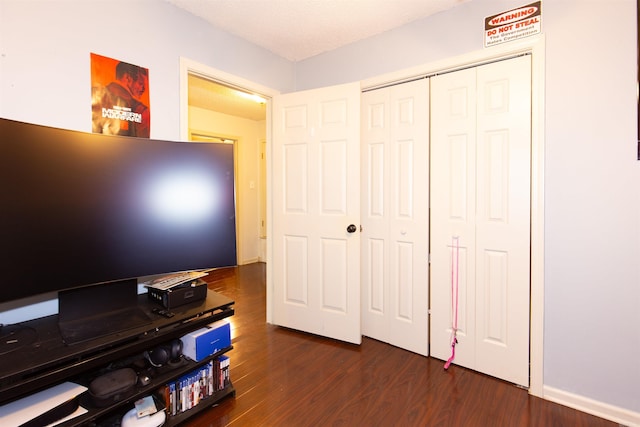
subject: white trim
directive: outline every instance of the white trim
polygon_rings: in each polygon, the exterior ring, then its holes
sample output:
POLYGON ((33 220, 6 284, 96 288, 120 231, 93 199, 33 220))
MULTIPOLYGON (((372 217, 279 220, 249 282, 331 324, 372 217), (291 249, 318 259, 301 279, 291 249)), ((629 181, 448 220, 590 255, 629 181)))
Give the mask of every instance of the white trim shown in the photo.
POLYGON ((260 257, 249 258, 251 259, 242 260, 242 262, 238 264, 240 265, 246 265, 254 263, 261 262, 260 257))
POLYGON ((544 378, 543 366, 544 362, 544 258, 545 243, 544 238, 545 202, 545 162, 545 53, 545 44, 544 37, 540 36, 539 41, 532 45, 532 120, 531 124, 532 136, 532 152, 531 209, 531 297, 530 350, 530 378, 529 393, 540 398, 543 394, 544 378))
POLYGON ((567 392, 550 386, 544 386, 544 399, 587 413, 602 418, 630 427, 640 427, 640 413, 632 411, 605 403, 586 397, 567 392))
POLYGON ((518 54, 533 53, 535 52, 539 54, 544 53, 544 50, 539 51, 537 47, 544 47, 544 35, 539 35, 509 44, 501 45, 494 47, 440 60, 433 62, 369 78, 361 81, 362 90, 367 90, 377 87, 410 80, 418 77, 449 72, 468 67, 473 67, 492 61, 504 59, 518 54))
POLYGON ((361 81, 361 86, 363 90, 410 80, 418 77, 447 72, 507 58, 515 55, 531 53, 532 57, 532 116, 531 120, 532 132, 532 146, 531 229, 531 292, 530 355, 530 376, 529 393, 534 396, 543 397, 544 323, 544 151, 545 144, 544 137, 544 108, 545 104, 544 93, 545 35, 537 35, 526 39, 430 63, 374 77, 361 81))

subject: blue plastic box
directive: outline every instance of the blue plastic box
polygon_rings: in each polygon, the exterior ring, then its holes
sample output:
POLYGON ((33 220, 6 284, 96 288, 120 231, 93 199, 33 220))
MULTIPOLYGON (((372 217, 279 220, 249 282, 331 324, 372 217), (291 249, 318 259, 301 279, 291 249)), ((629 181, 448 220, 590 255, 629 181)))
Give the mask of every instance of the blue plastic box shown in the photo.
POLYGON ((195 361, 200 361, 205 359, 215 353, 231 346, 230 324, 228 320, 224 319, 210 324, 203 328, 197 330, 185 335, 181 339, 183 343, 183 355, 195 361))

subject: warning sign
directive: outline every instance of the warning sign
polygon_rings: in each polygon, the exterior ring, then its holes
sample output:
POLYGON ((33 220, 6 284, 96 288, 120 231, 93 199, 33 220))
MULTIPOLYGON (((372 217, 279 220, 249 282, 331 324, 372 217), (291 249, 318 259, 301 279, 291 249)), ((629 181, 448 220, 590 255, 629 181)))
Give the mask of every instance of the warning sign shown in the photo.
POLYGON ((542 18, 541 11, 541 0, 534 3, 496 15, 485 18, 485 27, 484 48, 530 36, 541 32, 541 22, 542 18))

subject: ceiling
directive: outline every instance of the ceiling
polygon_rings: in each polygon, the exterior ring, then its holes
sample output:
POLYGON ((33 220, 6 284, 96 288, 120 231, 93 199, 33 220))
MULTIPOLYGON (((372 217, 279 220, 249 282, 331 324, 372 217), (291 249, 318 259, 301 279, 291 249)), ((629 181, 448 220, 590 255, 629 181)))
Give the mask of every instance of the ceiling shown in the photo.
POLYGON ((207 21, 216 27, 266 49, 290 61, 299 61, 387 31, 451 8, 471 0, 166 0, 169 2, 207 21))
MULTIPOLYGON (((202 18, 216 27, 268 50, 288 60, 296 62, 396 28, 472 0, 165 0, 192 14, 202 18)), ((229 89, 193 75, 189 82, 189 104, 255 120, 265 119, 264 105, 236 97, 229 89)))
POLYGON ((197 107, 230 115, 257 121, 266 119, 266 103, 261 103, 242 95, 246 93, 217 83, 207 79, 190 74, 188 78, 188 106, 197 107))

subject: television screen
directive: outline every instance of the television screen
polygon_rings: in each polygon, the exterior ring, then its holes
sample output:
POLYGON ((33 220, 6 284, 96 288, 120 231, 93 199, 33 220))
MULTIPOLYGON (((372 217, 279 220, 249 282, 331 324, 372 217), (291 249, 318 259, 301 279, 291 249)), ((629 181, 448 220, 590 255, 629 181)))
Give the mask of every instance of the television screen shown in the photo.
POLYGON ((84 133, 0 119, 0 303, 44 293, 157 274, 236 265, 233 145, 175 142, 84 133))

